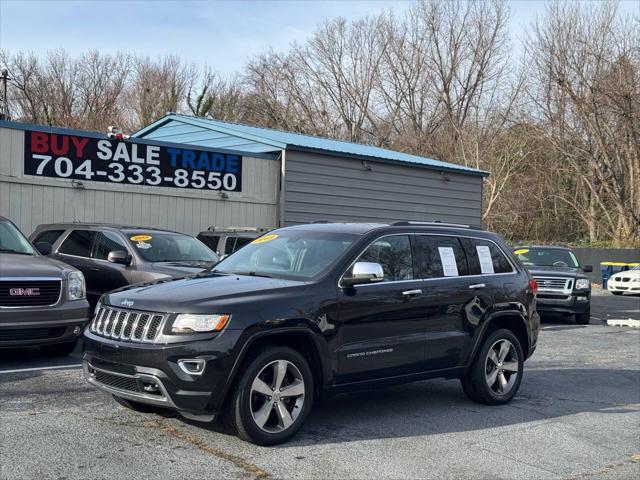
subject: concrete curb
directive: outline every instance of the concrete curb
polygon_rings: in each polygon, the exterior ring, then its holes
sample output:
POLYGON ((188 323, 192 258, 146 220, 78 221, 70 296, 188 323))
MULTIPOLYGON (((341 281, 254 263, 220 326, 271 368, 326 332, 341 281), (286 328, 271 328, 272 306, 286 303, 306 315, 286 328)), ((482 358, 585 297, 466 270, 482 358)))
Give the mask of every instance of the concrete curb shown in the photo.
POLYGON ((608 319, 606 322, 607 325, 612 326, 625 326, 635 328, 640 328, 640 320, 629 319, 623 320, 625 319, 608 319))

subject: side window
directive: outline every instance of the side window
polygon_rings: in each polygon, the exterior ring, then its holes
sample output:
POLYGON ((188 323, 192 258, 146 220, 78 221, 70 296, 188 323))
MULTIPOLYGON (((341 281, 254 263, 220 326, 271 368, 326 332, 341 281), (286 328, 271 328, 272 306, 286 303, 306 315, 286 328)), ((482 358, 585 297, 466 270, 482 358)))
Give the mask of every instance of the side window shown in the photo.
POLYGON ((96 232, 85 230, 74 230, 63 242, 60 248, 59 253, 83 257, 88 257, 90 256, 92 244, 95 237, 96 232))
POLYGON ((218 249, 219 236, 215 235, 217 236, 201 235, 199 234, 196 238, 199 240, 212 250, 212 251, 216 252, 218 249))
POLYGON ((98 232, 96 236, 96 241, 92 257, 98 259, 107 260, 108 256, 111 251, 127 251, 126 247, 118 236, 112 232, 98 232))
POLYGON ((409 280, 414 278, 412 253, 409 236, 405 235, 395 235, 382 238, 371 244, 358 260, 378 263, 383 267, 385 281, 409 280))
POLYGON ((463 241, 469 262, 471 274, 509 273, 514 270, 504 254, 493 242, 485 240, 464 238, 463 241))
POLYGON ((48 243, 53 245, 58 238, 64 233, 64 230, 48 230, 40 233, 34 238, 33 243, 44 242, 48 243))
POLYGON ((430 235, 415 235, 415 249, 420 276, 422 278, 434 278, 464 276, 469 274, 469 270, 465 254, 459 240, 454 237, 430 235))
POLYGON ((235 251, 250 243, 254 240, 254 238, 246 237, 238 237, 235 244, 234 248, 234 252, 235 251))
POLYGON ((224 254, 228 255, 234 252, 234 246, 236 241, 236 237, 227 237, 226 242, 225 240, 224 254))

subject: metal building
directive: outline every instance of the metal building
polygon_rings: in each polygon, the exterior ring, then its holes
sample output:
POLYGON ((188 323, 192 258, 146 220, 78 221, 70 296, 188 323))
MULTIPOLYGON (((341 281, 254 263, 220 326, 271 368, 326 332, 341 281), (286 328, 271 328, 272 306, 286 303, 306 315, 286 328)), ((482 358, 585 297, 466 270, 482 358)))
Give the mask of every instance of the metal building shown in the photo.
POLYGON ((135 134, 129 140, 109 139, 105 134, 0 121, 0 215, 11 218, 28 235, 40 223, 71 221, 111 222, 167 228, 194 234, 212 225, 273 227, 317 220, 348 221, 436 220, 481 225, 482 205, 482 179, 487 173, 470 168, 370 146, 174 114, 169 114, 135 134))

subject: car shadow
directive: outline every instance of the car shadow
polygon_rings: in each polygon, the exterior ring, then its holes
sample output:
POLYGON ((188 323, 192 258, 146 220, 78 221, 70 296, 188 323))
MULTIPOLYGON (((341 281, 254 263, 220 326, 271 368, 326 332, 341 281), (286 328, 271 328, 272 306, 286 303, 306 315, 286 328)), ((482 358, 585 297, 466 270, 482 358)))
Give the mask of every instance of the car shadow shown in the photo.
POLYGON ((566 369, 525 370, 522 385, 518 394, 509 404, 502 406, 487 406, 475 403, 465 397, 459 382, 450 380, 439 380, 410 384, 386 389, 342 395, 317 403, 299 434, 282 448, 318 444, 326 444, 357 441, 367 439, 398 438, 470 431, 524 424, 545 419, 551 419, 587 412, 614 414, 637 412, 637 405, 640 401, 640 390, 628 386, 640 384, 640 370, 580 369, 566 369))

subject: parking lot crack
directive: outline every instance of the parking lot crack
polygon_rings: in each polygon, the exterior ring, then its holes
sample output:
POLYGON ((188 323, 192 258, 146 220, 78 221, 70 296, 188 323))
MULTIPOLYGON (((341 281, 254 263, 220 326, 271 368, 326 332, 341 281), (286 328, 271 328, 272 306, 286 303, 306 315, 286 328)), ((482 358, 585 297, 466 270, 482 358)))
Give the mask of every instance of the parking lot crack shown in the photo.
POLYGON ((219 449, 208 445, 201 439, 194 435, 182 432, 164 422, 160 422, 162 426, 162 431, 174 438, 182 440, 196 447, 201 450, 211 454, 221 459, 228 461, 232 463, 252 476, 256 479, 267 479, 272 477, 267 472, 257 466, 238 456, 230 454, 219 449))

